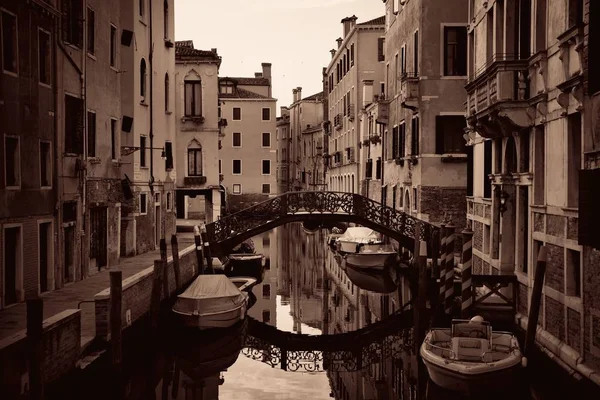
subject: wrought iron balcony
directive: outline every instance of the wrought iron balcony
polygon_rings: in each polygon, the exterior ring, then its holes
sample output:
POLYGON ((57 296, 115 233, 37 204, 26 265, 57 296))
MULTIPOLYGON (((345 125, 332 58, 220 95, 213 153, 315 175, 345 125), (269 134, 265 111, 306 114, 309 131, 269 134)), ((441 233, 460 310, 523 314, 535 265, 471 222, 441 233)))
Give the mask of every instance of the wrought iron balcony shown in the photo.
POLYGON ((351 122, 352 121, 353 121, 355 117, 355 115, 354 104, 347 104, 346 114, 351 122))
POLYGON ((343 125, 343 119, 342 114, 338 114, 334 116, 334 125, 336 129, 341 129, 343 125))
POLYGON ((184 177, 184 185, 187 186, 201 186, 207 183, 207 177, 205 176, 186 176, 188 177, 184 177))
POLYGON ((404 72, 401 76, 400 82, 401 86, 400 95, 400 102, 402 107, 414 110, 418 109, 419 93, 419 77, 417 73, 409 72, 404 72))
POLYGON ((529 80, 528 75, 529 59, 518 59, 513 55, 497 54, 474 74, 476 75, 470 78, 466 86, 467 96, 467 118, 471 127, 477 130, 480 135, 490 138, 499 137, 504 132, 511 132, 518 131, 531 125, 535 116, 529 105, 529 80))

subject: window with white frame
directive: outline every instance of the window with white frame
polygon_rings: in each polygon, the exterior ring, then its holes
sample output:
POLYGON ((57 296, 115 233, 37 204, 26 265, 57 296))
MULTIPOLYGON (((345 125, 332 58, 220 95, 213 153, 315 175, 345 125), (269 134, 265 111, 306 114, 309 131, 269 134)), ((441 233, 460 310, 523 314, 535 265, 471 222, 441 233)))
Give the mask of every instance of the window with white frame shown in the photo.
POLYGON ((241 194, 242 192, 242 185, 240 184, 233 184, 232 187, 232 193, 235 194, 241 194))
POLYGON ((110 66, 112 67, 116 67, 117 61, 117 28, 113 25, 111 23, 110 30, 110 52, 109 56, 110 66))
POLYGON ((87 36, 87 53, 91 55, 95 55, 95 10, 89 7, 87 9, 87 18, 86 22, 87 36))
POLYGON ((171 192, 167 192, 166 195, 166 207, 167 211, 171 211, 172 209, 172 194, 171 192))
POLYGON ((232 174, 235 175, 241 175, 242 173, 242 160, 236 159, 238 160, 232 160, 232 174))
POLYGON ((200 144, 194 141, 188 146, 188 176, 203 176, 203 161, 202 148, 200 144))
POLYGON ((262 108, 262 121, 270 121, 271 119, 271 109, 269 108, 262 108))
POLYGON ((184 82, 185 111, 185 116, 190 117, 198 117, 202 116, 202 86, 200 80, 189 80, 184 82))
POLYGON ((10 136, 6 135, 4 141, 4 153, 5 187, 19 187, 21 182, 20 180, 21 176, 20 169, 20 138, 17 136, 10 136))
POLYGON ((232 118, 234 121, 238 121, 242 119, 242 112, 240 107, 234 107, 232 111, 232 118))
POLYGON ((241 147, 242 143, 241 133, 239 132, 233 132, 232 137, 232 147, 241 147))
POLYGON ((262 193, 265 194, 270 194, 271 192, 271 185, 269 184, 262 184, 262 193))
POLYGON ((269 132, 263 132, 262 135, 262 146, 263 148, 267 148, 271 147, 271 133, 269 132))
POLYGON ((51 83, 52 70, 51 55, 51 40, 50 33, 43 30, 38 30, 38 44, 39 82, 43 84, 50 85, 51 83))
POLYGON ((270 175, 271 173, 271 161, 269 160, 262 160, 262 174, 265 175, 270 175))
POLYGON ((2 66, 4 71, 14 73, 18 73, 18 54, 17 31, 17 19, 15 15, 4 10, 1 11, 2 32, 2 66))

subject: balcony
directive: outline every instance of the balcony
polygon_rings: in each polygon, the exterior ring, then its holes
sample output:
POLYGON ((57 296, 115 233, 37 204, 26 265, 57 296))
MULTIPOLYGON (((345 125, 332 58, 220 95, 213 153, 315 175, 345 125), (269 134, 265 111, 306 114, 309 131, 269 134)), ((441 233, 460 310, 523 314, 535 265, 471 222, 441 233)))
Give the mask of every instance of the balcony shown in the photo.
POLYGON ((335 128, 339 130, 340 129, 343 127, 343 119, 342 114, 338 114, 334 116, 334 124, 335 128))
POLYGON ((419 94, 419 78, 418 74, 410 72, 403 72, 400 81, 400 102, 402 107, 414 110, 418 110, 419 94))
POLYGON ((189 177, 184 177, 184 186, 189 187, 195 187, 204 185, 207 181, 207 177, 205 176, 187 176, 189 177))
POLYGON ((467 96, 467 119, 470 126, 477 130, 480 135, 487 138, 496 138, 531 126, 535 113, 535 107, 531 107, 529 103, 529 59, 520 60, 511 55, 498 54, 478 71, 474 77, 470 78, 466 86, 467 96))
POLYGON ((350 121, 354 121, 355 117, 355 115, 354 104, 347 104, 347 107, 346 114, 348 117, 350 121))

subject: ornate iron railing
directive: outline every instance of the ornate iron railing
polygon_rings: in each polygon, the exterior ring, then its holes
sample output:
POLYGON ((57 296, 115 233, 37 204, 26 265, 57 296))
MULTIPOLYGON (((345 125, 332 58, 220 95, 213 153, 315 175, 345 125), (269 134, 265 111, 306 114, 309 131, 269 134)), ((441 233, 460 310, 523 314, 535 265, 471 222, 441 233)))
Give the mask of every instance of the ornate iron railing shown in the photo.
POLYGON ((384 205, 367 197, 357 194, 342 192, 306 191, 304 192, 289 192, 270 199, 238 212, 224 217, 206 226, 209 241, 214 254, 220 254, 246 239, 280 225, 291 222, 309 220, 333 220, 360 223, 397 240, 407 247, 414 243, 415 225, 419 221, 421 225, 419 240, 423 240, 431 244, 434 232, 439 229, 430 223, 420 220, 404 212, 384 205))

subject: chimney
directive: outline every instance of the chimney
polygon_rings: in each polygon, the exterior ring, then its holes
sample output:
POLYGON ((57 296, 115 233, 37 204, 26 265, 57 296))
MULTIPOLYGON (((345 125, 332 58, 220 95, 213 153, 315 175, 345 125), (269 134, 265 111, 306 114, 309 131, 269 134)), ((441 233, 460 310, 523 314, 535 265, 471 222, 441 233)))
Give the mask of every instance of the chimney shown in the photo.
POLYGON ((335 49, 331 49, 330 51, 332 59, 335 57, 336 51, 335 49))
POLYGON ((211 48, 211 52, 215 53, 216 55, 217 53, 217 48, 211 48))
POLYGON ((340 48, 343 41, 344 40, 340 37, 341 38, 336 39, 338 45, 338 49, 340 48))
POLYGON ((373 80, 362 80, 363 86, 363 107, 367 106, 373 102, 373 80))
POLYGON ((297 87, 297 89, 298 101, 302 100, 302 87, 297 87))
POLYGON ((262 72, 255 72, 255 78, 262 78, 263 76, 262 72))
POLYGON ((293 93, 293 102, 295 103, 297 100, 297 89, 294 88, 292 91, 293 93))
POLYGON ((280 106, 280 114, 283 118, 283 116, 287 116, 289 115, 289 111, 288 107, 284 106, 280 106))
POLYGON ((268 96, 270 97, 272 96, 271 91, 272 83, 271 68, 272 64, 270 63, 263 63, 261 64, 262 68, 262 77, 267 78, 269 81, 269 85, 268 96))
POLYGON ((354 14, 353 16, 342 19, 341 22, 343 25, 343 37, 346 38, 350 32, 351 32, 354 27, 356 23, 357 18, 354 14))

